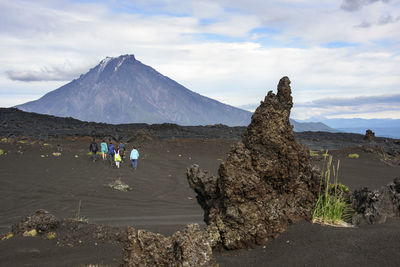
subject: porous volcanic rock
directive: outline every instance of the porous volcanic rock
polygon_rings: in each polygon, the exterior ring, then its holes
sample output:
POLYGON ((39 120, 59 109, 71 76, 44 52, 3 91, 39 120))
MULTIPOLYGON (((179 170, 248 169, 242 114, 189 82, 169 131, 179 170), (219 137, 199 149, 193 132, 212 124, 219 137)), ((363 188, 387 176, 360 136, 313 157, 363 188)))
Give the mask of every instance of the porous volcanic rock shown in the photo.
POLYGON ((376 190, 372 191, 368 190, 368 188, 364 188, 360 190, 356 190, 353 194, 352 199, 353 207, 357 213, 352 220, 354 225, 365 224, 384 223, 389 218, 394 217, 400 215, 400 177, 397 177, 393 182, 376 190))
POLYGON ((121 266, 208 266, 217 266, 213 257, 211 247, 203 232, 200 228, 198 224, 190 224, 182 231, 178 231, 170 237, 166 237, 160 234, 153 233, 145 230, 136 230, 128 225, 127 230, 127 241, 124 247, 123 260, 121 266))
POLYGON ((375 134, 372 130, 368 129, 368 131, 367 129, 364 137, 364 140, 371 141, 375 140, 375 134))
POLYGON ((12 233, 15 235, 19 235, 34 230, 40 235, 44 237, 46 233, 54 232, 58 245, 69 245, 85 243, 124 243, 126 242, 125 231, 116 227, 112 227, 107 225, 92 224, 85 221, 74 219, 59 219, 52 214, 45 210, 41 209, 36 211, 32 214, 26 217, 19 222, 12 225, 12 233))
POLYGON ((279 236, 290 224, 305 219, 311 219, 312 213, 318 194, 319 179, 312 169, 310 156, 306 148, 296 142, 289 120, 290 111, 293 104, 291 94, 290 81, 286 76, 279 81, 277 95, 270 91, 252 116, 252 120, 242 137, 242 141, 233 145, 226 161, 220 165, 218 176, 211 175, 194 165, 187 169, 187 176, 189 184, 197 194, 197 199, 205 212, 205 221, 208 225, 206 231, 213 246, 221 245, 228 249, 236 249, 264 243, 268 238, 279 236))
POLYGON ((12 232, 15 234, 21 234, 27 231, 34 230, 34 229, 39 233, 45 233, 56 229, 60 222, 60 220, 46 210, 40 209, 33 214, 25 218, 20 222, 12 225, 12 232))
POLYGON ((117 179, 113 181, 106 185, 111 188, 119 191, 126 192, 131 191, 132 189, 129 185, 124 182, 119 178, 117 178, 117 179))

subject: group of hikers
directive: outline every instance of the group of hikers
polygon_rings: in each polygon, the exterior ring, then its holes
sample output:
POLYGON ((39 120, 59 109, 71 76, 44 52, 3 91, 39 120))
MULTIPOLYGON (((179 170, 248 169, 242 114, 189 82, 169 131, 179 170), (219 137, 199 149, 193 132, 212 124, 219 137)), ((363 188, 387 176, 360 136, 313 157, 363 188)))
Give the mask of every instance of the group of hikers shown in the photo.
MULTIPOLYGON (((118 145, 116 142, 115 146, 111 141, 108 145, 103 139, 100 145, 100 150, 103 160, 109 159, 111 166, 115 165, 118 169, 122 161, 124 161, 126 148, 125 144, 121 142, 118 145)), ((130 159, 132 163, 132 167, 136 170, 139 156, 138 150, 134 147, 131 151, 130 155, 130 159)), ((97 152, 99 151, 99 147, 94 137, 90 145, 89 150, 92 154, 93 161, 96 161, 97 157, 97 152)))

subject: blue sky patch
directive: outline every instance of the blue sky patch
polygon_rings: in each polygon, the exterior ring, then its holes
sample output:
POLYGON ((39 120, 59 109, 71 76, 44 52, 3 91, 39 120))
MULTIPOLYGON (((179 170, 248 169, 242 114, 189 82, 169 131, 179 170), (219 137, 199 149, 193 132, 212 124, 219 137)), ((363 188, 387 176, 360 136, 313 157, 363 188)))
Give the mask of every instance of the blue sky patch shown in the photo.
POLYGON ((187 34, 185 35, 191 36, 197 41, 216 42, 246 42, 247 40, 246 38, 232 37, 224 35, 211 33, 197 33, 193 34, 187 34))
POLYGON ((267 27, 257 27, 259 28, 255 28, 249 33, 257 34, 261 34, 259 35, 265 34, 272 35, 276 35, 282 32, 275 29, 267 27))
POLYGON ((199 20, 199 24, 200 26, 204 26, 213 25, 211 24, 217 23, 221 21, 220 19, 212 18, 200 18, 199 20))

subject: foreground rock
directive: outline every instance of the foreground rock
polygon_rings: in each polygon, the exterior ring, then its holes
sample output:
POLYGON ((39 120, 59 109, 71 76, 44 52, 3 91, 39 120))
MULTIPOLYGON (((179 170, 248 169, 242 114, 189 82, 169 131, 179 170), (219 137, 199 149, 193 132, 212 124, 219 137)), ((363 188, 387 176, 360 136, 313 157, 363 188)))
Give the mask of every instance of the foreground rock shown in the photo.
POLYGON ((393 180, 393 182, 386 185, 377 190, 371 191, 366 188, 360 190, 356 190, 353 194, 353 198, 352 200, 354 209, 357 213, 353 218, 353 224, 359 225, 360 224, 365 224, 384 223, 389 218, 397 216, 400 216, 400 177, 393 180))
POLYGON ((87 222, 76 218, 68 219, 59 219, 47 211, 43 210, 39 210, 26 217, 16 224, 12 225, 12 231, 13 235, 32 236, 37 236, 49 239, 56 239, 58 245, 63 246, 77 246, 83 244, 106 243, 121 244, 126 242, 126 233, 121 229, 105 225, 93 224, 87 222), (51 234, 52 238, 49 238, 49 234, 51 234))
MULTIPOLYGON (((12 234, 10 233, 4 236, 21 235, 25 237, 30 236, 37 236, 49 239, 56 239, 58 245, 71 247, 86 244, 91 244, 110 243, 116 245, 123 245, 123 259, 120 266, 217 266, 214 258, 212 254, 212 250, 207 233, 201 230, 198 224, 190 224, 182 231, 178 231, 169 237, 143 230, 136 230, 128 226, 126 232, 122 229, 105 225, 91 224, 87 222, 74 219, 59 219, 50 213, 44 210, 39 210, 12 226, 12 234)), ((4 237, 0 236, 0 240, 4 237)))
POLYGON ((263 243, 270 237, 276 237, 286 229, 289 224, 305 219, 311 219, 312 213, 318 194, 318 176, 313 174, 310 156, 305 147, 297 143, 294 137, 293 128, 290 124, 289 118, 292 102, 290 83, 289 78, 285 77, 279 81, 277 95, 270 91, 253 115, 251 123, 245 131, 242 140, 233 146, 226 161, 220 165, 218 177, 211 175, 194 165, 187 169, 188 182, 197 194, 197 199, 205 212, 205 221, 208 225, 207 231, 210 240, 214 240, 213 246, 221 245, 228 249, 236 249, 263 243))
POLYGON ((49 212, 45 210, 37 210, 37 211, 23 219, 21 222, 17 223, 12 226, 12 231, 15 235, 30 231, 35 230, 39 233, 46 233, 55 230, 59 225, 61 221, 49 212))
POLYGON ((119 191, 126 192, 131 191, 132 189, 129 185, 125 183, 119 178, 118 178, 114 181, 110 182, 110 183, 106 185, 111 188, 119 191))
POLYGON ((183 231, 179 231, 169 237, 143 230, 136 230, 131 227, 127 227, 127 234, 128 242, 124 245, 124 250, 122 266, 217 266, 213 257, 211 247, 204 234, 200 229, 199 225, 195 224, 189 224, 183 231))

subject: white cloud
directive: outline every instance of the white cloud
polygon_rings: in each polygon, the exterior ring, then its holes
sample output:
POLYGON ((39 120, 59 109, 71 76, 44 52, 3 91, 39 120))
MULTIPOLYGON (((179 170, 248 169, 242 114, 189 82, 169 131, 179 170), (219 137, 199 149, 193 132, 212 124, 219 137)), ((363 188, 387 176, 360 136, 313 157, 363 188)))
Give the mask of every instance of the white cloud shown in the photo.
MULTIPOLYGON (((307 1, 303 0, 269 1, 252 0, 248 1, 179 1, 175 0, 161 1, 137 1, 133 4, 125 3, 117 14, 114 5, 120 1, 84 4, 66 1, 16 1, 0 2, 0 62, 0 98, 5 99, 0 105, 20 104, 23 98, 6 93, 7 88, 39 98, 43 93, 57 88, 61 83, 23 82, 17 80, 68 80, 94 66, 106 56, 118 56, 122 54, 135 54, 136 58, 194 91, 232 105, 242 105, 258 102, 263 99, 268 90, 275 90, 278 80, 285 75, 291 78, 295 103, 311 101, 318 98, 344 96, 353 97, 362 95, 391 94, 400 88, 400 61, 399 50, 400 36, 392 33, 399 32, 400 22, 396 20, 400 11, 399 5, 378 1, 348 13, 340 8, 342 1, 307 1), (215 35, 213 39, 208 39, 210 34, 215 35), (254 29, 261 30, 255 34, 254 29), (359 27, 363 22, 365 27, 359 27)), ((305 117, 313 113, 306 110, 298 110, 296 114, 305 117)))
POLYGON ((7 76, 10 80, 17 81, 29 82, 36 81, 66 81, 68 82, 79 77, 80 74, 87 71, 87 68, 83 68, 82 66, 72 66, 70 62, 66 61, 63 65, 52 65, 43 67, 40 69, 34 70, 14 71, 10 70, 6 71, 7 76))
POLYGON ((293 115, 294 118, 301 119, 306 119, 322 117, 329 118, 350 118, 352 117, 369 119, 372 118, 400 118, 400 97, 399 93, 394 95, 383 95, 367 96, 348 98, 338 97, 319 99, 313 101, 295 104, 293 115))

